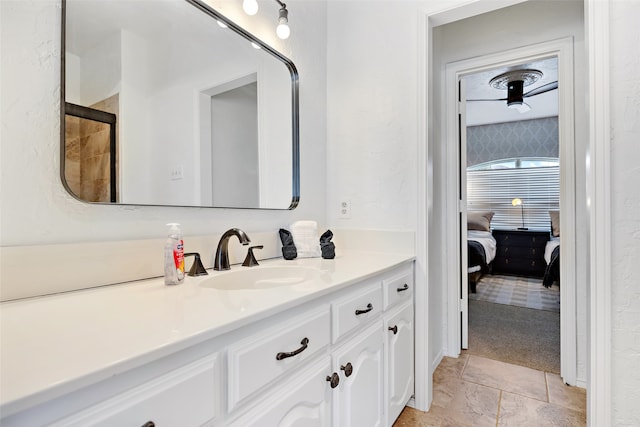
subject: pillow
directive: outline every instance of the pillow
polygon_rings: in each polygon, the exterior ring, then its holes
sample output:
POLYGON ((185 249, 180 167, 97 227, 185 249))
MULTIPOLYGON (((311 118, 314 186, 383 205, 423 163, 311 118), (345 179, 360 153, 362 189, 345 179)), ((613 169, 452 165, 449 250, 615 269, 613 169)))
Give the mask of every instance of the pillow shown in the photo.
POLYGON ((471 211, 467 213, 467 219, 468 221, 467 225, 467 229, 471 230, 490 231, 490 224, 491 220, 494 215, 494 212, 483 211, 477 212, 471 211))
POLYGON ((549 211, 549 213, 551 220, 551 226, 552 236, 555 237, 559 237, 560 235, 560 222, 559 211, 557 210, 551 210, 553 211, 549 211))

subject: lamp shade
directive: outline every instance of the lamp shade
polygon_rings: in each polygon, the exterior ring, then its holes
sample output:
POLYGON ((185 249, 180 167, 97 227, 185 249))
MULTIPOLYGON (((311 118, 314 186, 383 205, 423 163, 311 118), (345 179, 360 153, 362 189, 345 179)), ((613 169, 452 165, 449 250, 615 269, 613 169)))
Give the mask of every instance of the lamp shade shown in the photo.
POLYGON ((514 198, 512 201, 512 206, 519 206, 523 204, 523 201, 519 198, 514 198))

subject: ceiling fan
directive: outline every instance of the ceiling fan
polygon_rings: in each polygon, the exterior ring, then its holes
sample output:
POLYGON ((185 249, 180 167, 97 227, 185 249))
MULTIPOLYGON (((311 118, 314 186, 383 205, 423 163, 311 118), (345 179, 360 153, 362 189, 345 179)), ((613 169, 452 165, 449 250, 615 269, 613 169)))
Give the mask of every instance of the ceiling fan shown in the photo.
POLYGON ((554 90, 558 88, 558 82, 556 81, 545 84, 524 93, 524 87, 529 86, 539 80, 544 75, 541 71, 533 69, 524 69, 522 70, 515 70, 506 72, 495 77, 490 80, 489 85, 497 89, 503 90, 507 89, 507 97, 495 99, 468 99, 467 102, 486 101, 507 101, 507 107, 517 109, 521 114, 531 110, 530 105, 524 102, 524 98, 530 97, 545 93, 554 90))

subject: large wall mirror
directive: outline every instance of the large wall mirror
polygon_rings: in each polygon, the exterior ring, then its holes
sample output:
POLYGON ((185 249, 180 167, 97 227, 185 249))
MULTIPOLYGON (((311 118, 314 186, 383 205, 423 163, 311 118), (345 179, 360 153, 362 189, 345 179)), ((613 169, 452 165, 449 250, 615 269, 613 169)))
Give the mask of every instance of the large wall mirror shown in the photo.
POLYGON ((294 209, 299 200, 298 75, 292 62, 199 0, 63 0, 62 112, 61 173, 64 185, 75 197, 85 202, 148 205, 280 209, 294 209))

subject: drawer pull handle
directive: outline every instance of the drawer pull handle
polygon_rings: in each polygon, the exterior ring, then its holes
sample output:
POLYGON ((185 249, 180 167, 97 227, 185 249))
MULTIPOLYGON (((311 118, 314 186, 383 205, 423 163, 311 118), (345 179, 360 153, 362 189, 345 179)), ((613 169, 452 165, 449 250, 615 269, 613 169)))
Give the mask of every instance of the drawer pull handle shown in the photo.
POLYGON ((277 353, 276 358, 277 360, 281 360, 287 358, 292 357, 297 355, 303 351, 308 347, 309 339, 305 337, 301 342, 301 347, 291 352, 281 352, 277 353))
POLYGON ((326 377, 326 381, 330 382, 330 385, 332 389, 337 387, 339 384, 339 376, 338 374, 334 372, 331 376, 328 376, 326 377))
POLYGON ((353 367, 351 363, 350 362, 345 365, 343 365, 339 368, 345 372, 345 376, 348 377, 352 374, 353 370, 353 367))
POLYGON ((397 288, 397 292, 402 292, 408 290, 409 288, 408 284, 405 283, 403 287, 399 288, 397 288))
POLYGON ((367 308, 363 310, 359 309, 358 308, 355 312, 355 316, 367 313, 373 310, 373 305, 370 303, 366 306, 367 308))
POLYGON ((394 335, 396 335, 398 331, 397 325, 392 326, 394 327, 388 327, 388 330, 393 332, 394 335))
POLYGON ((155 423, 153 421, 150 421, 146 422, 146 423, 141 426, 143 427, 155 427, 155 423))

